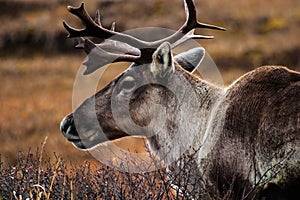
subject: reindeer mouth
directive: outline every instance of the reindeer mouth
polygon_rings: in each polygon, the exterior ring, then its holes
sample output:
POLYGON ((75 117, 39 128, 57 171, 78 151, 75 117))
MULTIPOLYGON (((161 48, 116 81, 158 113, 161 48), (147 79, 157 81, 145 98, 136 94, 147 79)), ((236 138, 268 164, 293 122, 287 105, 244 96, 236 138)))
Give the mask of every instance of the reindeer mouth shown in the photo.
POLYGON ((85 134, 80 134, 80 137, 77 131, 76 132, 72 132, 72 128, 69 128, 69 131, 63 133, 66 138, 76 147, 80 149, 90 149, 94 147, 99 144, 103 143, 107 141, 105 138, 97 138, 96 136, 98 135, 96 131, 90 131, 82 132, 85 134), (89 135, 91 136, 86 136, 89 135))
POLYGON ((68 141, 72 142, 74 146, 80 149, 85 150, 91 149, 100 144, 106 142, 115 140, 124 137, 129 136, 129 135, 123 132, 116 128, 116 129, 109 128, 105 127, 104 126, 103 131, 82 128, 78 131, 75 125, 74 120, 72 114, 70 114, 63 119, 60 125, 60 129, 64 136, 64 137, 68 139, 68 141))
POLYGON ((67 115, 62 121, 60 125, 60 129, 64 136, 64 137, 68 139, 68 141, 72 142, 74 146, 80 149, 87 149, 91 148, 96 145, 96 141, 98 143, 105 142, 103 141, 97 141, 94 139, 93 141, 93 135, 96 135, 96 133, 91 131, 86 131, 85 133, 87 134, 83 135, 79 135, 75 125, 74 120, 72 115, 67 115))

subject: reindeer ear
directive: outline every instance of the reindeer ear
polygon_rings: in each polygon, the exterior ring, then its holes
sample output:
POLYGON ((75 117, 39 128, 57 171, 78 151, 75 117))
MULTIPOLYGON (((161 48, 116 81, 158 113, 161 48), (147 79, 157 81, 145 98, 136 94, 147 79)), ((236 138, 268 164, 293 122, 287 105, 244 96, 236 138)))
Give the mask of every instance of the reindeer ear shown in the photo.
POLYGON ((205 55, 205 49, 201 47, 198 47, 179 54, 174 57, 174 58, 178 63, 178 64, 186 70, 192 73, 193 72, 195 71, 202 61, 205 55))
POLYGON ((174 72, 175 70, 174 66, 173 61, 172 51, 170 43, 166 42, 162 43, 153 54, 152 58, 153 58, 151 65, 151 69, 150 69, 155 78, 163 78, 170 74, 174 72))

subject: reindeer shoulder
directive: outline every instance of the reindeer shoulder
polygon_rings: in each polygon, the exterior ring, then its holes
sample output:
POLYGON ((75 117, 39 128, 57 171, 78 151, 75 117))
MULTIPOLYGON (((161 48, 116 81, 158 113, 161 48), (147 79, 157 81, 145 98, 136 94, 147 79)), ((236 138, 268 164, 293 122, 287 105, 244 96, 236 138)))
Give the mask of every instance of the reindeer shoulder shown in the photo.
POLYGON ((230 105, 227 111, 227 123, 229 120, 228 129, 234 128, 241 127, 243 128, 248 127, 250 131, 268 129, 269 134, 271 129, 274 130, 281 130, 282 133, 291 129, 296 132, 300 130, 300 73, 281 66, 265 66, 256 69, 242 76, 227 88, 226 98, 230 105), (247 126, 241 126, 241 124, 247 124, 247 126))

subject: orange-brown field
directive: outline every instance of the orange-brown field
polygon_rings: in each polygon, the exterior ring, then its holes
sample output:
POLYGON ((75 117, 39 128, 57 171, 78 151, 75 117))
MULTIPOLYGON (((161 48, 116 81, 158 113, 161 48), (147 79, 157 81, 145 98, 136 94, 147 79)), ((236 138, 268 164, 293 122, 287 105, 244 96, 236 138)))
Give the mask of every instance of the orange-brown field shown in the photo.
MULTIPOLYGON (((72 111, 72 89, 76 74, 85 55, 72 48, 72 40, 67 41, 61 23, 64 18, 73 25, 79 24, 75 17, 67 13, 66 7, 68 4, 79 5, 79 1, 47 1, 19 1, 1 0, 4 6, 0 8, 0 16, 3 23, 0 27, 0 133, 0 152, 2 161, 14 162, 18 151, 28 152, 30 148, 34 152, 48 135, 46 150, 50 156, 54 152, 61 155, 65 158, 79 163, 93 158, 88 153, 77 150, 68 142, 63 137, 59 130, 59 124, 62 118, 72 111)), ((216 35, 215 40, 199 41, 201 45, 205 47, 215 61, 222 75, 224 82, 228 84, 242 74, 260 65, 267 64, 286 65, 293 69, 300 71, 300 0, 251 1, 245 0, 232 1, 228 0, 195 0, 199 13, 199 19, 205 22, 220 25, 227 28, 228 32, 203 31, 204 34, 216 35)), ((94 1, 85 1, 89 11, 93 14, 97 7, 101 9, 104 25, 108 26, 113 20, 117 22, 116 29, 120 31, 140 27, 155 26, 173 29, 180 27, 184 20, 184 10, 181 1, 166 1, 161 0, 147 1, 138 0, 94 1)), ((107 83, 125 68, 118 66, 107 71, 99 86, 100 87, 107 83)))

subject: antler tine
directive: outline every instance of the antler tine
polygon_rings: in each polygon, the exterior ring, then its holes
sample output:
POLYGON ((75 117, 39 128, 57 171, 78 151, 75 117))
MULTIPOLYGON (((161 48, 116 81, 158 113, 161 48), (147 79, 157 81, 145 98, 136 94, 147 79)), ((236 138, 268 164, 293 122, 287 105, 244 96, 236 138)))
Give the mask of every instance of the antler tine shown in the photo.
POLYGON ((205 28, 225 31, 226 29, 222 27, 217 26, 203 23, 200 23, 197 19, 197 13, 195 5, 194 0, 184 0, 184 4, 186 16, 186 20, 184 24, 180 29, 170 36, 166 38, 154 42, 157 46, 157 44, 161 44, 162 42, 167 41, 171 43, 172 47, 174 47, 185 42, 186 41, 190 39, 211 39, 215 38, 212 36, 196 35, 194 34, 194 30, 197 28, 205 28))
POLYGON ((90 40, 88 39, 82 38, 82 36, 79 40, 78 38, 78 44, 74 47, 80 49, 84 49, 84 50, 88 55, 96 46, 96 44, 90 40))
POLYGON ((95 20, 94 20, 96 24, 99 24, 97 25, 102 26, 100 13, 98 9, 96 12, 95 20))
POLYGON ((186 22, 182 28, 182 33, 185 34, 189 32, 191 30, 197 28, 203 28, 219 30, 226 31, 226 29, 222 27, 217 26, 203 23, 198 22, 197 17, 197 11, 195 5, 194 0, 184 0, 184 4, 186 15, 186 22))
POLYGON ((110 28, 111 31, 115 31, 115 29, 116 23, 114 21, 111 26, 111 30, 110 28))

